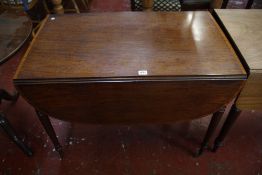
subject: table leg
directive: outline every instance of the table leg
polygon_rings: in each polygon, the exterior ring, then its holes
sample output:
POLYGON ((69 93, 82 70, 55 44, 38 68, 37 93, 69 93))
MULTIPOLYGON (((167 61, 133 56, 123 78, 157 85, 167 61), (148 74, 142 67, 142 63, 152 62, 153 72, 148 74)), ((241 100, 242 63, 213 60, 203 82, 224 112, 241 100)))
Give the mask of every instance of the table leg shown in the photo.
POLYGON ((3 89, 0 89, 0 104, 3 98, 3 100, 5 100, 14 102, 18 99, 19 95, 20 94, 16 93, 13 95, 9 94, 8 92, 3 89))
POLYGON ((62 147, 59 142, 57 138, 56 134, 48 116, 49 115, 44 114, 37 110, 36 111, 37 115, 44 128, 49 136, 55 148, 55 149, 59 154, 62 159, 63 156, 62 147))
POLYGON ((18 137, 14 130, 8 121, 4 116, 4 115, 0 113, 0 125, 7 134, 17 146, 21 148, 24 153, 29 156, 32 156, 33 154, 32 150, 23 143, 18 137))
POLYGON ((205 136, 203 140, 200 148, 197 152, 195 156, 197 157, 201 155, 206 148, 208 147, 208 143, 210 139, 218 125, 220 120, 221 120, 222 116, 223 115, 225 111, 225 107, 222 108, 218 111, 215 113, 214 113, 212 117, 205 136))
POLYGON ((234 104, 231 109, 227 118, 218 136, 215 140, 213 149, 211 150, 214 152, 216 152, 218 148, 222 145, 222 143, 224 140, 227 134, 238 117, 241 113, 241 110, 238 109, 235 104, 234 104))

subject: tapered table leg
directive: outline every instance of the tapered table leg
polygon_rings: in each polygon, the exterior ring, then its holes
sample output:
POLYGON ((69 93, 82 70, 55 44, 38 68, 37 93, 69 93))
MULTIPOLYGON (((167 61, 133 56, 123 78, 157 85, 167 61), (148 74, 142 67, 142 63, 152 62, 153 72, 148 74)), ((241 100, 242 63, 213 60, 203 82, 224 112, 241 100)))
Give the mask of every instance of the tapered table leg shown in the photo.
POLYGON ((235 104, 234 104, 231 109, 227 118, 217 138, 215 139, 214 146, 212 150, 213 152, 217 151, 217 150, 222 144, 222 143, 224 140, 227 134, 238 117, 241 113, 241 110, 238 109, 235 104))
POLYGON ((56 134, 48 116, 49 115, 44 114, 37 110, 36 111, 37 115, 44 128, 49 136, 55 148, 55 149, 59 154, 62 159, 63 156, 62 147, 59 142, 57 138, 56 134))
POLYGON ((25 154, 29 156, 32 156, 33 154, 32 150, 24 144, 21 140, 17 135, 12 127, 8 121, 4 116, 4 115, 0 113, 0 125, 16 145, 18 145, 25 154))
POLYGON ((225 107, 222 108, 218 111, 215 113, 214 113, 212 117, 205 136, 203 140, 200 148, 197 152, 195 156, 197 157, 201 155, 203 152, 208 146, 209 141, 214 132, 218 125, 220 120, 223 115, 225 111, 225 107))
POLYGON ((14 102, 18 99, 19 95, 18 93, 14 93, 14 95, 9 94, 8 92, 3 89, 0 89, 0 102, 1 104, 1 100, 5 100, 14 102))

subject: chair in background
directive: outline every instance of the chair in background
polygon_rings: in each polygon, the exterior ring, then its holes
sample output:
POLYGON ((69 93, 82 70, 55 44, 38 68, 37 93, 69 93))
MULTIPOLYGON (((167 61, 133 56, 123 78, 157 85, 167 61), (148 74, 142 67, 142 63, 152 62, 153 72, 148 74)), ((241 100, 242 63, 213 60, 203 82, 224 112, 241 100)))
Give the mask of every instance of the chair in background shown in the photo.
POLYGON ((74 0, 63 1, 61 0, 50 0, 50 3, 51 1, 53 11, 52 12, 56 14, 70 13, 74 12, 72 13, 80 13, 81 11, 79 7, 79 5, 83 7, 86 10, 88 10, 89 6, 89 1, 87 0, 78 0, 80 1, 74 0), (81 2, 81 4, 78 3, 81 2), (69 3, 70 5, 68 5, 69 3), (69 8, 67 7, 69 6, 69 8))
MULTIPOLYGON (((80 13, 79 7, 76 1, 77 0, 68 0, 72 3, 73 7, 74 8, 64 8, 63 3, 65 2, 61 0, 49 0, 51 1, 45 0, 0 0, 0 4, 3 8, 7 9, 22 9, 22 8, 27 12, 34 8, 37 4, 38 3, 42 4, 44 8, 47 13, 51 13, 52 12, 56 14, 62 14, 66 12, 73 12, 80 13), (46 1, 51 2, 52 6, 52 8, 50 11, 49 9, 46 1)), ((79 0, 81 1, 81 5, 86 9, 88 9, 88 0, 79 0)))
MULTIPOLYGON (((252 6, 254 2, 254 0, 248 0, 245 8, 248 9, 250 9, 252 6)), ((224 8, 226 8, 229 1, 230 0, 224 0, 222 6, 222 8, 226 9, 224 8)))
MULTIPOLYGON (((73 5, 73 8, 65 8, 64 11, 65 13, 70 12, 80 13, 80 9, 78 5, 76 0, 70 0, 73 5)), ((88 8, 88 0, 81 0, 81 5, 83 5, 84 9, 87 10, 88 8)))
MULTIPOLYGON (((46 14, 50 12, 47 5, 45 0, 0 0, 0 15, 6 20, 0 20, 0 21, 4 21, 4 24, 0 24, 0 28, 4 30, 0 33, 0 37, 10 39, 10 35, 15 35, 15 33, 10 34, 6 29, 14 27, 19 24, 14 20, 17 18, 9 14, 18 14, 19 17, 22 13, 22 17, 27 19, 30 24, 28 27, 28 32, 32 33, 33 38, 41 24, 41 20, 45 18, 46 14), (39 12, 39 7, 43 8, 44 13, 39 12), (24 11, 28 14, 29 18, 22 12, 24 11), (35 24, 32 31, 32 23, 35 24), (5 22, 9 20, 13 22, 5 22), (9 15, 10 19, 7 17, 9 15), (30 32, 29 30, 30 27, 30 32)), ((24 144, 15 131, 8 120, 5 116, 3 109, 0 112, 0 126, 10 138, 26 155, 30 156, 34 155, 32 151, 28 146, 24 144)), ((4 52, 1 48, 0 52, 0 65, 9 59, 15 52, 19 50, 26 41, 30 38, 30 33, 23 38, 25 39, 21 38, 21 42, 17 37, 15 43, 20 45, 14 45, 11 50, 5 49, 4 52), (10 50, 10 55, 9 53, 10 50)), ((16 102, 20 94, 16 93, 12 95, 5 90, 0 88, 0 105, 3 100, 8 101, 12 103, 16 102)), ((77 4, 74 4, 75 0, 72 0, 75 8, 75 12, 80 13, 77 4)), ((1 44, 9 43, 10 45, 10 41, 4 42, 1 44)), ((86 3, 89 1, 83 0, 81 1, 86 3)), ((24 23, 26 27, 27 22, 24 23)), ((2 48, 8 48, 4 46, 2 48)), ((23 37, 24 35, 20 35, 23 37)), ((87 8, 87 3, 86 6, 87 8)), ((64 13, 64 8, 63 11, 64 13)), ((16 31, 18 30, 13 30, 16 31)))
POLYGON ((0 3, 3 8, 8 9, 19 9, 24 8, 25 10, 29 9, 33 7, 37 1, 35 0, 30 0, 26 1, 22 0, 1 0, 0 3), (26 2, 28 3, 25 3, 26 2))
POLYGON ((14 10, 25 11, 31 20, 33 24, 32 36, 34 37, 37 31, 41 25, 41 22, 46 16, 50 12, 46 4, 45 0, 0 0, 1 4, 0 4, 3 9, 11 11, 14 10))
POLYGON ((223 1, 224 0, 132 0, 132 9, 135 11, 149 10, 158 11, 175 11, 186 10, 205 9, 210 9, 221 8, 223 1))
MULTIPOLYGON (((23 12, 23 8, 25 8, 22 3, 17 2, 19 1, 12 1, 5 0, 1 1, 0 22, 0 29, 1 27, 0 36, 1 40, 0 44, 0 66, 10 59, 26 42, 30 36, 32 31, 32 24, 30 20, 23 12)), ((4 109, 0 109, 0 125, 13 142, 19 146, 26 155, 30 156, 33 154, 30 148, 25 145, 17 135, 13 128, 4 114, 4 109)), ((18 98, 18 93, 14 93, 14 95, 9 94, 6 90, 2 89, 2 85, 0 88, 0 105, 2 100, 9 101, 15 103, 18 98)))
POLYGON ((132 10, 137 11, 180 11, 181 9, 181 5, 179 0, 133 0, 132 2, 131 0, 132 10))
POLYGON ((182 8, 182 10, 188 10, 205 9, 214 9, 221 8, 223 1, 224 0, 181 0, 182 8))
MULTIPOLYGON (((29 147, 22 142, 22 141, 17 135, 15 131, 7 119, 1 111, 0 112, 0 125, 13 142, 27 155, 32 157, 33 153, 29 147)), ((0 89, 0 105, 3 98, 3 100, 6 100, 12 102, 16 102, 19 96, 18 93, 16 93, 13 95, 11 95, 4 90, 2 89, 0 89)))

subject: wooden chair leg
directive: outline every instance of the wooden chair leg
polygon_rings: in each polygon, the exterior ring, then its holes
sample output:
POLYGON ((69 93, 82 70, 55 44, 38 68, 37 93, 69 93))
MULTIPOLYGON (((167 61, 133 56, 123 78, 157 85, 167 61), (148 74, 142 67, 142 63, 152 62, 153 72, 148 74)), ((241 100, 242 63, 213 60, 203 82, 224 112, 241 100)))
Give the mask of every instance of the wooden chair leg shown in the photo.
POLYGON ((217 127, 225 111, 225 107, 222 108, 218 111, 215 113, 214 113, 212 117, 205 136, 203 140, 200 148, 197 152, 195 156, 196 157, 200 156, 208 146, 209 141, 213 134, 214 134, 215 130, 217 127))
POLYGON ((16 91, 16 93, 14 93, 14 95, 9 94, 8 92, 3 89, 0 89, 0 102, 1 104, 1 100, 5 100, 14 102, 18 99, 19 95, 16 91))
POLYGON ((72 2, 76 11, 76 13, 80 13, 79 7, 78 6, 75 0, 72 0, 72 2))
POLYGON ((81 0, 83 5, 87 11, 88 8, 88 2, 84 0, 81 0))
POLYGON ((62 147, 59 142, 57 138, 56 134, 48 116, 48 115, 41 113, 40 111, 36 110, 37 115, 45 130, 49 136, 55 148, 55 149, 59 154, 62 159, 63 156, 62 147))
POLYGON ((234 104, 231 109, 227 118, 217 138, 215 139, 214 146, 212 150, 214 152, 216 152, 221 145, 232 126, 238 117, 241 113, 241 110, 238 109, 235 104, 234 104))
POLYGON ((23 143, 19 138, 12 127, 8 121, 4 116, 4 115, 0 113, 0 125, 7 134, 18 147, 28 156, 32 156, 33 154, 32 150, 23 143))

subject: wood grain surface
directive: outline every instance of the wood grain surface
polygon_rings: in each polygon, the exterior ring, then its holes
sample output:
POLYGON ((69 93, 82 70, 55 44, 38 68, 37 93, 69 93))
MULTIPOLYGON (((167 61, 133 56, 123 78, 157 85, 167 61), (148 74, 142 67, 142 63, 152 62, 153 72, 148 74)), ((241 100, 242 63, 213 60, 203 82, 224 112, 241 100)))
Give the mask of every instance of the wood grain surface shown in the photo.
POLYGON ((41 111, 54 117, 66 120, 95 123, 113 123, 168 122, 198 118, 215 112, 235 97, 243 85, 246 74, 233 49, 209 12, 156 13, 126 12, 119 13, 103 13, 57 16, 48 18, 33 41, 28 51, 22 61, 14 79, 15 86, 28 102, 41 111), (147 71, 147 75, 138 75, 139 70, 147 71), (72 25, 73 22, 82 25, 72 25))
POLYGON ((237 46, 248 65, 250 69, 262 69, 262 29, 262 11, 259 9, 242 10, 238 9, 216 9, 215 11, 230 35, 237 46))
POLYGON ((165 12, 152 13, 130 12, 114 13, 91 13, 87 14, 55 16, 55 19, 48 18, 39 34, 35 39, 34 43, 22 63, 15 79, 60 79, 77 78, 124 77, 138 77, 138 70, 147 70, 147 77, 163 76, 180 77, 195 77, 234 76, 239 75, 245 77, 245 72, 227 40, 216 24, 209 12, 185 12, 171 13, 165 12), (79 24, 74 26, 72 23, 79 24))
POLYGON ((262 10, 225 10, 217 9, 215 11, 223 25, 232 39, 235 45, 239 51, 243 60, 247 66, 246 67, 248 73, 249 71, 249 76, 247 82, 239 96, 239 97, 236 103, 237 107, 242 110, 262 110, 262 29, 262 10))
POLYGON ((237 107, 242 110, 257 110, 261 111, 262 109, 262 70, 252 70, 244 87, 241 92, 237 101, 236 102, 237 107))
POLYGON ((216 111, 235 97, 244 81, 232 80, 211 80, 207 81, 203 81, 177 81, 133 82, 103 82, 87 83, 83 82, 75 83, 66 83, 17 85, 18 89, 27 100, 38 109, 50 115, 64 120, 94 123, 126 123, 161 122, 163 123, 184 120, 189 120, 202 117, 212 113, 216 111))

